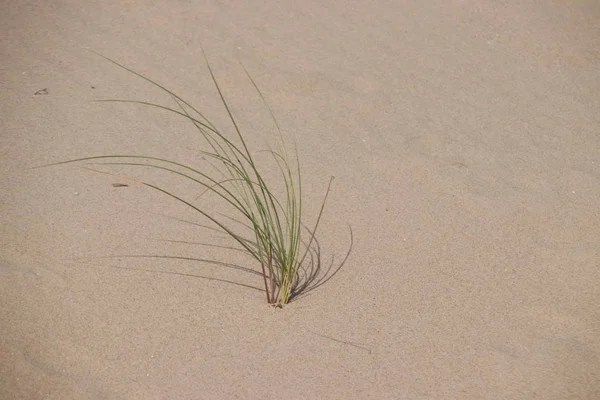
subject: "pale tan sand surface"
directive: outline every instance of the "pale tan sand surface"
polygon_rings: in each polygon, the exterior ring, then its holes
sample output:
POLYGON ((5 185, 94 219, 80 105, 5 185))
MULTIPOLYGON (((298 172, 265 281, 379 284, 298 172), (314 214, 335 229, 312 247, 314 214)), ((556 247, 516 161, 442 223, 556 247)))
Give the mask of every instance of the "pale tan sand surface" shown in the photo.
MULTIPOLYGON (((18 1, 3 1, 0 28, 0 399, 12 399, 595 399, 600 399, 600 5, 594 1, 278 1, 18 1), (140 106, 92 102, 113 97, 170 103, 164 93, 86 50, 103 53, 166 85, 222 124, 226 120, 202 57, 203 48, 252 145, 259 150, 276 134, 268 115, 237 60, 242 61, 267 98, 287 139, 297 142, 303 169, 307 223, 313 222, 330 175, 336 178, 319 234, 322 265, 339 264, 349 246, 348 223, 355 237, 350 258, 333 280, 281 310, 266 306, 263 292, 190 275, 220 278, 260 287, 260 279, 193 260, 113 257, 136 254, 218 259, 254 268, 255 264, 237 253, 184 242, 203 242, 215 236, 209 231, 175 219, 205 222, 172 200, 143 186, 113 187, 120 180, 69 166, 30 170, 35 165, 98 154, 143 153, 194 163, 200 143, 192 126, 178 118, 140 106)), ((199 190, 159 174, 158 181, 192 197, 199 190)))

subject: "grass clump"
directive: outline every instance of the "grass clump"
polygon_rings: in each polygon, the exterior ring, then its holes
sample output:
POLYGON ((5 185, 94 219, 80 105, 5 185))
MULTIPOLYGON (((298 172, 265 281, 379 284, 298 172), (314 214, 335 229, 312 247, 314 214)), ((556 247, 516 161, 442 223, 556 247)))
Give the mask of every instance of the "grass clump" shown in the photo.
MULTIPOLYGON (((135 178, 119 176, 156 190, 185 205, 209 220, 216 228, 230 237, 258 262, 259 269, 253 272, 260 275, 268 303, 277 306, 287 304, 293 297, 323 284, 337 272, 343 263, 333 270, 333 262, 325 272, 321 271, 320 252, 315 236, 333 180, 331 176, 313 228, 307 228, 303 221, 301 169, 296 149, 294 159, 289 158, 279 125, 258 87, 245 68, 245 72, 273 119, 280 141, 280 150, 269 149, 268 153, 279 169, 283 190, 276 192, 263 176, 225 97, 205 56, 207 67, 221 102, 231 123, 232 131, 228 134, 218 129, 198 110, 173 92, 150 79, 110 59, 99 55, 114 64, 145 80, 169 95, 174 103, 174 107, 136 100, 99 100, 106 101, 132 103, 157 108, 177 115, 191 122, 205 142, 205 149, 201 151, 202 158, 209 161, 209 171, 158 157, 142 155, 104 155, 74 159, 49 165, 55 165, 75 162, 157 169, 179 176, 213 194, 226 205, 233 215, 224 214, 209 210, 197 204, 195 200, 182 197, 162 187, 135 178)), ((95 168, 85 167, 90 170, 115 175, 95 168)))

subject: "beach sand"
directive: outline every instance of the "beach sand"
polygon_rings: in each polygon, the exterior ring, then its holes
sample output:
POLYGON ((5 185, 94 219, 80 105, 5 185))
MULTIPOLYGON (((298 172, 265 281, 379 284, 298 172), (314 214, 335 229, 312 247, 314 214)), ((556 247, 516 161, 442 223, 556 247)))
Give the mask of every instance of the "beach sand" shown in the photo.
MULTIPOLYGON (((600 4, 596 1, 347 1, 261 2, 121 1, 85 2, 60 0, 5 2, 1 15, 0 248, 0 399, 557 399, 600 399, 600 4), (161 91, 88 50, 104 54, 167 86, 229 130, 203 57, 205 53, 251 145, 259 151, 278 136, 269 115, 237 60, 249 71, 272 108, 286 140, 297 145, 302 166, 306 223, 313 224, 330 176, 336 176, 318 234, 322 266, 339 266, 349 248, 350 256, 332 280, 279 310, 267 305, 262 292, 197 276, 230 280, 260 288, 260 277, 184 258, 217 259, 256 269, 255 263, 235 252, 194 244, 215 238, 212 231, 179 220, 207 223, 175 201, 142 185, 112 186, 124 181, 69 165, 39 169, 30 167, 69 159, 102 154, 146 154, 195 163, 201 144, 193 127, 181 118, 136 105, 94 102, 100 99, 136 99, 172 104, 161 91), (168 256, 141 258, 124 255, 168 256)), ((186 196, 197 196, 198 189, 159 173, 155 179, 186 196)))

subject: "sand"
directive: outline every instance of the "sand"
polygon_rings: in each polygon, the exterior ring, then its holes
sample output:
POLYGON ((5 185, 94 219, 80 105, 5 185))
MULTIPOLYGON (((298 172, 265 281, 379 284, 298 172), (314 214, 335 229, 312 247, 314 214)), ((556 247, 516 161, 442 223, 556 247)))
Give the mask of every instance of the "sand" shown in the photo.
MULTIPOLYGON (((397 1, 211 2, 75 1, 5 1, 1 12, 0 251, 0 399, 553 399, 600 399, 600 3, 593 1, 397 1), (350 256, 334 279, 280 310, 267 306, 262 292, 193 275, 221 278, 260 287, 260 279, 193 260, 118 257, 131 254, 218 259, 256 269, 257 265, 233 252, 194 244, 214 236, 210 231, 172 218, 205 223, 179 204, 143 186, 112 187, 121 180, 69 166, 30 170, 32 166, 91 155, 127 153, 156 155, 194 163, 200 141, 187 122, 149 108, 93 101, 118 98, 170 102, 162 92, 95 55, 89 49, 113 58, 171 88, 223 125, 225 120, 202 56, 204 50, 253 147, 260 149, 276 136, 270 119, 238 62, 242 62, 264 93, 288 141, 296 141, 303 169, 307 223, 313 222, 330 175, 336 177, 318 236, 323 265, 339 265, 350 245, 349 226, 354 237, 350 256)), ((191 197, 198 192, 182 182, 157 175, 158 180, 191 197)))

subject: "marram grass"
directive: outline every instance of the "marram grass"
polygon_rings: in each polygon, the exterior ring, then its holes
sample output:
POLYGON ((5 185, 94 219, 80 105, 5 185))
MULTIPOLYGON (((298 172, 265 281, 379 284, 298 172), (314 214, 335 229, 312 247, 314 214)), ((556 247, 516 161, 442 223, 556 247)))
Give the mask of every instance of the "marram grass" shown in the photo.
MULTIPOLYGON (((198 205, 196 199, 185 198, 157 185, 128 176, 118 176, 151 188, 183 204, 211 222, 216 228, 229 236, 257 261, 258 271, 261 278, 267 302, 276 306, 287 304, 294 297, 317 287, 329 280, 345 262, 333 269, 333 263, 322 273, 319 246, 315 236, 333 180, 331 177, 313 227, 308 229, 303 221, 301 170, 297 150, 292 161, 288 154, 279 125, 256 84, 244 67, 245 72, 273 119, 280 141, 280 150, 267 150, 280 172, 282 190, 275 192, 262 174, 226 99, 207 59, 206 64, 220 101, 226 112, 233 128, 229 134, 218 129, 199 111, 173 92, 150 79, 110 59, 100 55, 107 60, 154 85, 172 98, 175 106, 167 106, 143 101, 129 100, 99 100, 106 101, 132 103, 157 108, 177 115, 191 122, 204 140, 205 148, 200 151, 201 158, 209 161, 209 171, 159 157, 140 155, 112 154, 81 158, 50 164, 45 166, 74 163, 127 166, 161 170, 182 177, 191 184, 200 186, 204 192, 212 193, 231 210, 232 215, 224 215, 198 205)), ((112 173, 86 166, 86 169, 111 175, 112 173)))

